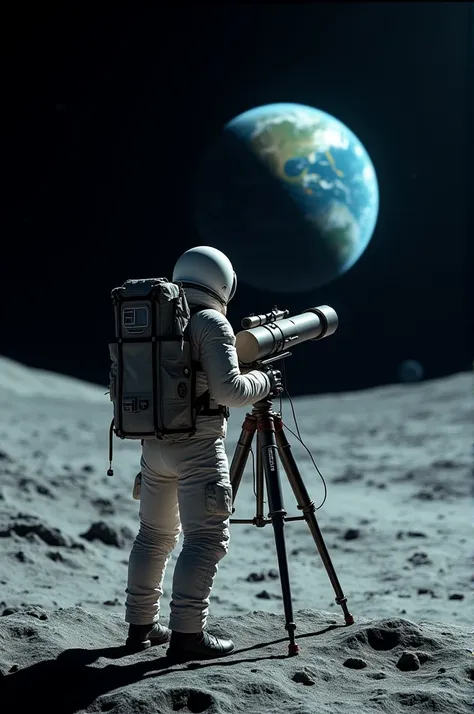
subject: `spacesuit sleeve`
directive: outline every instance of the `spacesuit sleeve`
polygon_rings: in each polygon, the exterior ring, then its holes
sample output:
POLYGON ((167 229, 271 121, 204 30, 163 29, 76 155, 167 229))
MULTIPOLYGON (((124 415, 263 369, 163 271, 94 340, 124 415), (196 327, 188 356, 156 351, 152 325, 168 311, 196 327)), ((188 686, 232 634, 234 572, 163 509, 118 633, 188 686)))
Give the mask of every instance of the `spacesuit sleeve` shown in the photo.
POLYGON ((216 310, 206 310, 199 314, 200 331, 199 340, 199 351, 201 365, 206 376, 211 397, 218 403, 228 407, 241 407, 250 405, 267 396, 271 388, 270 380, 267 375, 259 370, 252 370, 244 375, 241 375, 235 343, 235 334, 227 318, 216 310))

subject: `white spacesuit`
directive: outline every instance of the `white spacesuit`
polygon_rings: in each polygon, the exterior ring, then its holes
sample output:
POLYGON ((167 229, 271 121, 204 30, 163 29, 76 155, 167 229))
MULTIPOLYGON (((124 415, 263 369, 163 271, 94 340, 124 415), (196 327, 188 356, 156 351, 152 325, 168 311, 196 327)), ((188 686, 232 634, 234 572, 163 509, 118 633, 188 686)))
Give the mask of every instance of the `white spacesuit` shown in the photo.
POLYGON ((209 390, 211 398, 207 407, 211 413, 198 415, 196 435, 180 443, 150 440, 143 441, 141 466, 140 529, 130 554, 125 619, 130 624, 128 646, 136 650, 170 640, 168 656, 176 659, 207 658, 229 654, 234 648, 232 641, 218 639, 205 631, 210 595, 219 560, 227 553, 229 542, 229 519, 232 507, 232 491, 229 476, 229 466, 224 444, 227 427, 227 417, 220 406, 235 407, 250 405, 267 396, 277 385, 278 373, 266 373, 256 370, 241 375, 235 345, 235 335, 226 317, 226 307, 236 290, 236 277, 230 262, 223 253, 211 247, 198 247, 185 252, 176 263, 172 280, 182 282, 190 306, 205 307, 191 317, 189 329, 193 360, 200 362, 202 369, 196 375, 196 397, 209 390), (158 623, 163 580, 167 562, 183 529, 183 546, 174 570, 169 629, 158 623))

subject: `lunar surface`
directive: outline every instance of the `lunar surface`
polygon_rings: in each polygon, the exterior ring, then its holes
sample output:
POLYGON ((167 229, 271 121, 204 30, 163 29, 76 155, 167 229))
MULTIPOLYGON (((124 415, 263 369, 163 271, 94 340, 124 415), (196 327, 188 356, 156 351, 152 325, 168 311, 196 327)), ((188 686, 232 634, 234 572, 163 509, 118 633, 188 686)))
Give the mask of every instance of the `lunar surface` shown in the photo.
MULTIPOLYGON (((287 430, 301 474, 317 509, 316 516, 355 623, 348 627, 306 523, 287 522, 285 529, 299 656, 289 657, 272 527, 232 524, 230 551, 221 562, 211 599, 209 631, 233 637, 237 649, 230 657, 210 662, 169 666, 164 645, 130 656, 122 650, 128 627, 123 618, 128 555, 138 527, 138 504, 131 495, 140 455, 140 442, 114 440, 114 477, 108 477, 108 430, 112 408, 103 388, 0 359, 0 699, 6 711, 69 714, 77 712, 189 712, 265 714, 368 714, 372 712, 435 712, 457 714, 472 712, 474 671, 473 569, 472 375, 463 372, 444 379, 343 394, 294 399, 300 433, 324 478, 325 486, 302 444, 287 430)), ((250 460, 235 502, 235 518, 253 518, 256 508, 250 460)), ((230 418, 227 452, 232 457, 246 409, 235 409, 230 418)), ((181 546, 181 540, 168 565, 161 611, 161 620, 167 625, 172 571, 181 546)), ((300 515, 282 468, 283 499, 289 516, 300 515)), ((283 400, 283 422, 296 433, 289 401, 283 400)))

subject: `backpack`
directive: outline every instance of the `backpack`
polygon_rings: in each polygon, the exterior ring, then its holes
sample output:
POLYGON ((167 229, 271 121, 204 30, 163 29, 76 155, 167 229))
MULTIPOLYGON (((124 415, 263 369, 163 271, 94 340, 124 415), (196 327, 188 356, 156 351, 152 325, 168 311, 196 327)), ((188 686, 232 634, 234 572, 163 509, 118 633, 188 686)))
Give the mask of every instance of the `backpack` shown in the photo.
POLYGON ((115 319, 115 338, 108 343, 111 362, 109 378, 110 400, 113 404, 113 416, 109 432, 109 475, 113 475, 112 465, 113 435, 125 439, 157 439, 175 442, 196 433, 196 418, 198 414, 213 415, 229 412, 223 407, 211 410, 209 406, 210 395, 208 390, 196 400, 195 393, 196 372, 203 369, 199 363, 192 360, 188 329, 192 315, 206 308, 202 306, 190 308, 181 284, 171 282, 164 278, 128 279, 122 286, 114 288, 111 293, 115 319))

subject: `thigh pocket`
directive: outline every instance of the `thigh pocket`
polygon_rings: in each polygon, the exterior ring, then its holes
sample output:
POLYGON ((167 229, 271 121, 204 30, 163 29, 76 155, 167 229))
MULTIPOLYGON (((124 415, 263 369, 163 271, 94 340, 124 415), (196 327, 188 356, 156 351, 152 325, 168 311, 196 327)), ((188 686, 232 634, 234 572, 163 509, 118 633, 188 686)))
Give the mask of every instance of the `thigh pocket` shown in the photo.
POLYGON ((230 482, 226 481, 218 481, 218 482, 207 484, 206 489, 206 508, 207 512, 218 515, 229 516, 232 514, 232 486, 230 482))

